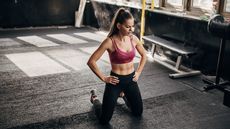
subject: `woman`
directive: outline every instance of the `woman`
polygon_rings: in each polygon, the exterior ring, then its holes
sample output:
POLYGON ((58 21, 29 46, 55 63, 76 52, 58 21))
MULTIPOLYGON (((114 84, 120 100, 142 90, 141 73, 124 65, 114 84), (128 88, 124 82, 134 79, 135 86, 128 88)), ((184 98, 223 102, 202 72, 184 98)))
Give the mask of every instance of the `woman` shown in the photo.
POLYGON ((101 104, 94 92, 95 91, 91 91, 91 101, 94 105, 96 116, 98 117, 100 124, 107 124, 111 120, 113 113, 117 100, 120 95, 124 95, 125 96, 133 115, 137 116, 141 116, 143 111, 143 105, 141 95, 137 83, 137 81, 144 67, 146 60, 145 50, 143 46, 137 37, 132 34, 134 30, 134 19, 131 13, 123 8, 120 8, 116 13, 113 19, 110 31, 107 37, 101 44, 97 50, 92 54, 87 63, 90 68, 102 81, 106 83, 103 99, 103 103, 101 104), (105 51, 107 51, 109 55, 112 70, 109 76, 105 76, 99 69, 96 63, 98 59, 102 56, 105 51), (136 49, 141 56, 140 62, 135 72, 134 67, 133 58, 134 60, 136 49))

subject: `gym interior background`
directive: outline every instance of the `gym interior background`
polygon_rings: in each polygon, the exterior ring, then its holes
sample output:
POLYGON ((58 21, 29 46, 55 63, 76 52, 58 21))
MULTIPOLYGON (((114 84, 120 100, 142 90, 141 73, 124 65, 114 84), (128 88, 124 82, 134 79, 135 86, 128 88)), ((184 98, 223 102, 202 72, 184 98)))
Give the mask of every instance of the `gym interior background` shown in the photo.
MULTIPOLYGON (((1 0, 0 3, 0 129, 47 129, 56 128, 60 129, 81 128, 101 128, 95 121, 89 100, 89 95, 88 91, 93 88, 97 89, 99 97, 102 98, 104 83, 99 80, 89 69, 86 64, 86 61, 104 37, 95 32, 107 32, 110 26, 111 20, 116 10, 121 7, 129 9, 135 18, 135 35, 140 36, 141 30, 142 6, 142 0, 1 0), (81 1, 85 1, 86 3, 84 10, 82 27, 76 27, 75 24, 78 19, 75 14, 80 10, 81 1), (31 67, 26 63, 28 55, 28 60, 37 58, 40 62, 32 61, 28 63, 34 65, 35 71, 30 71, 31 67), (36 70, 44 67, 44 71, 36 70), (29 69, 27 73, 22 69, 29 69), (45 67, 38 65, 36 64, 41 64, 45 67), (59 71, 54 68, 58 67, 59 71), (31 36, 33 39, 27 38, 31 36), (45 44, 49 46, 41 46, 45 44), (54 64, 50 66, 49 63, 54 64)), ((178 42, 183 46, 188 46, 196 50, 196 54, 188 58, 184 58, 182 64, 188 67, 202 72, 201 76, 196 76, 178 79, 172 79, 168 77, 170 70, 155 62, 148 61, 140 79, 140 89, 142 94, 144 105, 144 119, 139 121, 126 114, 127 110, 123 102, 117 108, 111 122, 115 128, 154 128, 159 129, 163 128, 176 129, 182 128, 213 129, 219 128, 226 129, 230 128, 230 109, 230 94, 229 85, 225 93, 216 89, 209 92, 204 92, 203 88, 206 84, 202 81, 202 75, 211 75, 216 75, 216 70, 221 38, 214 35, 208 32, 207 28, 210 18, 215 14, 221 14, 229 23, 230 13, 230 0, 153 0, 146 0, 145 15, 145 27, 144 35, 154 35, 163 37, 178 42)), ((230 81, 230 41, 226 39, 226 45, 224 51, 224 57, 220 71, 220 75, 223 80, 230 81)), ((178 55, 165 49, 159 49, 159 53, 166 56, 175 61, 178 55)), ((109 73, 110 68, 108 63, 104 59, 98 63, 103 72, 109 73)), ((144 45, 147 51, 150 51, 151 44, 146 41, 144 45)))
MULTIPOLYGON (((214 36, 207 31, 208 17, 212 12, 205 11, 205 9, 199 8, 203 11, 191 13, 196 9, 191 8, 190 11, 182 11, 184 12, 176 11, 181 6, 173 6, 174 4, 166 3, 163 8, 158 7, 163 5, 156 1, 156 5, 155 12, 148 8, 146 11, 145 34, 166 35, 170 35, 170 38, 180 41, 186 45, 194 47, 197 51, 196 55, 189 59, 189 61, 184 60, 183 64, 188 65, 193 68, 200 70, 207 75, 214 75, 215 73, 216 65, 218 57, 220 38, 214 36), (185 12, 187 16, 182 16, 185 12)), ((75 11, 78 10, 80 0, 8 0, 0 1, 0 26, 2 29, 11 28, 34 27, 57 26, 73 26, 75 21, 75 11)), ((92 27, 103 30, 108 30, 111 19, 115 10, 121 6, 128 7, 134 15, 136 19, 136 28, 135 32, 138 36, 140 32, 141 2, 137 0, 133 1, 111 1, 93 0, 87 2, 85 7, 83 24, 92 27)), ((230 61, 228 58, 230 55, 230 45, 228 39, 224 54, 223 69, 221 72, 221 76, 225 79, 230 80, 230 61)), ((226 6, 221 6, 218 8, 227 19, 229 16, 229 1, 227 1, 226 6), (221 7, 226 7, 226 13, 220 10, 221 7)), ((211 2, 207 0, 202 3, 197 3, 197 5, 204 5, 205 2, 211 2)), ((176 5, 181 2, 178 0, 175 4, 176 5)), ((206 8, 211 8, 209 3, 206 8)))

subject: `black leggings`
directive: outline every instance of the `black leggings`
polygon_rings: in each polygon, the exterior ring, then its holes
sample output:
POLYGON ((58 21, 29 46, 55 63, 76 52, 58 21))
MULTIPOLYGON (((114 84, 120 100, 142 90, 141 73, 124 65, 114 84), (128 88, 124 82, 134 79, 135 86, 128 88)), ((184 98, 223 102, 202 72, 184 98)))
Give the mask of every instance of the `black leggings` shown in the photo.
POLYGON ((119 75, 115 73, 111 72, 110 76, 115 76, 119 78, 119 83, 115 85, 111 84, 106 84, 103 98, 103 102, 102 105, 98 99, 96 99, 93 104, 94 105, 95 113, 101 124, 105 124, 109 122, 111 120, 113 113, 115 107, 117 103, 117 100, 121 92, 123 91, 127 99, 129 104, 129 108, 131 109, 133 115, 137 116, 141 116, 143 111, 143 106, 142 99, 138 86, 137 82, 134 82, 133 79, 135 72, 132 73, 128 75, 119 75))

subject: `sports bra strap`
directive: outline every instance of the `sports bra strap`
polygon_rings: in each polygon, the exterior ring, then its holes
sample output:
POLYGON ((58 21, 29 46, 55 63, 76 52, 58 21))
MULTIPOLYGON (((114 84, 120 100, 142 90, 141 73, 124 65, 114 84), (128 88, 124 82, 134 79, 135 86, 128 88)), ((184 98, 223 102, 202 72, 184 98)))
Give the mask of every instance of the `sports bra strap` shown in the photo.
POLYGON ((134 46, 132 42, 132 38, 130 36, 130 41, 132 48, 133 49, 129 52, 125 52, 120 50, 117 45, 115 41, 112 37, 108 37, 112 40, 112 43, 114 47, 115 50, 113 52, 109 53, 110 62, 116 64, 121 64, 131 62, 135 56, 135 50, 134 46))
MULTIPOLYGON (((115 49, 119 49, 115 41, 112 37, 108 37, 111 39, 112 43, 115 48, 115 49)), ((134 48, 133 41, 133 36, 128 36, 130 37, 130 41, 132 48, 134 48)))
POLYGON ((132 36, 128 36, 130 37, 130 41, 133 48, 134 48, 133 41, 133 36, 131 35, 132 36))
POLYGON ((110 38, 112 41, 112 45, 113 45, 115 49, 119 49, 118 48, 115 42, 115 41, 111 36, 110 38))

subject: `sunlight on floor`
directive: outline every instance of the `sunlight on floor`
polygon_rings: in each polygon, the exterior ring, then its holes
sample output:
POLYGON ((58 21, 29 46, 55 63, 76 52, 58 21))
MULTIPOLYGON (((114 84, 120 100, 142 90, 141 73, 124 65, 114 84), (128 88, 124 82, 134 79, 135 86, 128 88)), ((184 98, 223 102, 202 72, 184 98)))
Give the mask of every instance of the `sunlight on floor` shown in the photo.
MULTIPOLYGON (((71 49, 58 49, 60 50, 55 50, 47 51, 47 54, 56 60, 72 68, 77 71, 85 69, 89 69, 88 65, 87 67, 87 62, 90 56, 89 54, 83 53, 83 52, 71 49)), ((98 65, 100 66, 104 66, 107 65, 107 64, 101 61, 98 61, 98 65)))
POLYGON ((34 36, 26 36, 16 37, 19 39, 26 42, 36 46, 39 47, 44 47, 52 46, 56 46, 60 45, 46 39, 42 38, 38 36, 32 35, 34 36))
MULTIPOLYGON (((89 53, 89 55, 93 55, 91 54, 99 47, 86 47, 82 48, 78 48, 84 52, 89 53)), ((100 59, 101 60, 103 60, 109 63, 110 62, 109 57, 107 52, 105 52, 100 59)))
POLYGON ((4 47, 13 46, 20 46, 21 44, 17 42, 12 39, 8 38, 0 38, 0 47, 4 47))
POLYGON ((71 44, 88 43, 86 42, 88 41, 80 39, 69 35, 63 34, 48 34, 50 35, 46 35, 49 37, 60 40, 61 41, 71 44))
POLYGON ((86 38, 100 42, 101 42, 107 37, 105 35, 97 34, 89 32, 84 32, 80 33, 73 33, 76 35, 86 38))
POLYGON ((61 73, 70 72, 70 71, 56 62, 45 55, 39 52, 29 52, 25 53, 8 54, 4 55, 10 60, 19 68, 24 72, 30 77, 46 75, 50 74, 54 74, 61 73))

